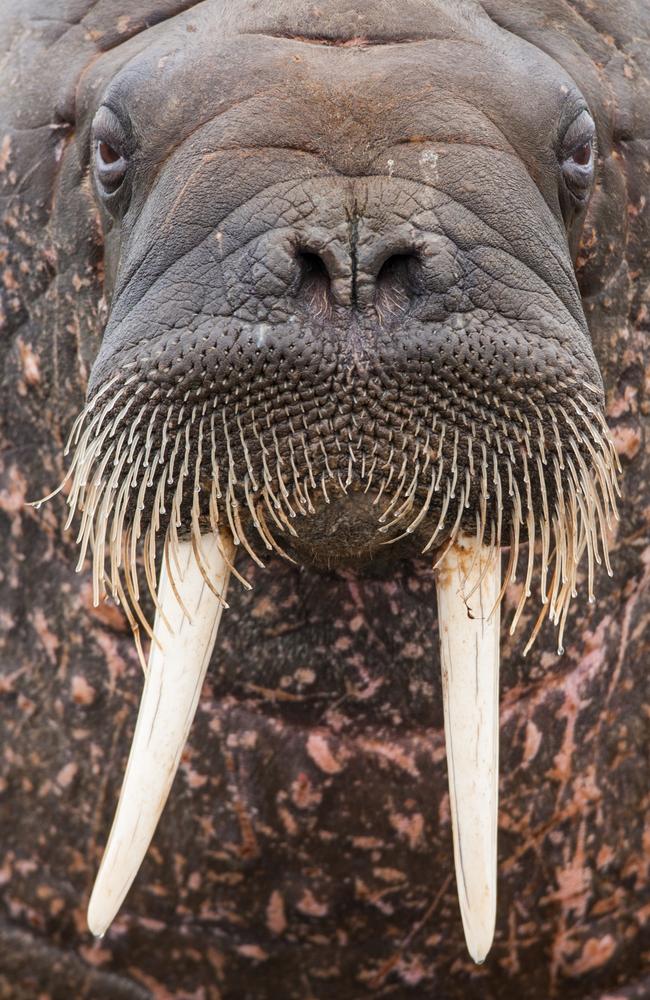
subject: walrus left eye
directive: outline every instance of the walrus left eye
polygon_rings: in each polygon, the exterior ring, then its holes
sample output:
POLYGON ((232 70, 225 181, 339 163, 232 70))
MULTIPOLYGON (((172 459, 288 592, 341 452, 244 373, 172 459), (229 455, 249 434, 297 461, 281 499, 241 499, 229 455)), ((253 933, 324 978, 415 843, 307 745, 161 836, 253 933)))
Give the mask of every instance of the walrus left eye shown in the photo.
POLYGON ((595 166, 595 150, 596 144, 595 125, 589 112, 584 110, 570 125, 563 139, 559 158, 565 188, 575 203, 582 203, 586 201, 593 181, 595 166))
POLYGON ((579 166, 588 166, 590 163, 593 151, 593 147, 591 142, 586 142, 571 154, 571 160, 579 166))

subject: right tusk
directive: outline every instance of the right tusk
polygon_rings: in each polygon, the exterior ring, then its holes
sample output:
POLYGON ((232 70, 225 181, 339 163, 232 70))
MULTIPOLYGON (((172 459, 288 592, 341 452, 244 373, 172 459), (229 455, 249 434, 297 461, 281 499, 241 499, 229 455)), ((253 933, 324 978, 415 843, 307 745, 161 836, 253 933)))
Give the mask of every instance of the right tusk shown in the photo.
POLYGON ((200 536, 200 561, 196 555, 190 541, 179 541, 173 560, 163 560, 158 591, 158 608, 147 672, 133 741, 114 821, 88 907, 88 927, 95 936, 102 936, 113 921, 144 859, 171 788, 197 707, 203 682, 216 638, 234 555, 234 545, 225 537, 211 533, 200 536), (206 582, 207 574, 216 594, 206 582))
POLYGON ((497 822, 498 810, 499 674, 499 605, 501 566, 499 549, 482 545, 470 536, 462 536, 451 546, 437 569, 437 588, 447 761, 456 877, 462 919, 468 950, 476 963, 483 962, 492 944, 496 914, 497 822))

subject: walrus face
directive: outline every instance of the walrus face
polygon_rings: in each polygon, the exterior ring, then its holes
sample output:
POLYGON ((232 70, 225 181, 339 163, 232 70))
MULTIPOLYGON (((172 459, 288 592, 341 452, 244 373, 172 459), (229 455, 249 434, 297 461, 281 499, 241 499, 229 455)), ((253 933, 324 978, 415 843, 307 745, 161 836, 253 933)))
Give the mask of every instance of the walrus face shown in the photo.
MULTIPOLYGON (((594 564, 606 556, 606 529, 615 506, 615 461, 603 418, 603 390, 574 276, 572 257, 594 176, 597 130, 576 83, 549 57, 498 28, 473 6, 457 14, 412 0, 401 13, 402 32, 380 2, 357 23, 330 3, 311 21, 302 8, 263 15, 244 2, 227 14, 211 3, 149 31, 103 59, 90 71, 80 94, 91 183, 105 232, 108 315, 103 344, 91 374, 87 406, 73 433, 71 509, 82 509, 81 552, 92 546, 96 599, 107 585, 133 618, 150 630, 140 606, 135 556, 142 551, 149 588, 156 591, 157 556, 163 567, 156 607, 169 624, 168 598, 200 629, 203 611, 187 611, 191 560, 217 600, 198 659, 208 660, 226 578, 239 548, 256 560, 273 550, 320 569, 348 565, 362 572, 389 571, 392 561, 429 554, 440 571, 440 610, 460 595, 466 627, 482 622, 473 653, 489 684, 473 706, 491 732, 501 590, 498 552, 509 546, 508 582, 517 571, 521 541, 528 544, 519 614, 532 591, 536 559, 541 613, 563 626, 583 551, 588 556, 590 597, 594 564), (203 549, 206 537, 217 538, 217 549, 203 549)), ((461 655, 453 609, 445 611, 448 675, 461 655)), ((465 927, 471 940, 471 868, 465 856, 465 927)), ((496 737, 486 752, 491 788, 496 774, 496 737)), ((462 868, 462 806, 454 825, 462 868)), ((491 829, 497 793, 486 804, 485 823, 491 829)), ((454 726, 454 697, 446 691, 449 726, 454 726)), ((103 930, 112 913, 94 922, 103 930)))

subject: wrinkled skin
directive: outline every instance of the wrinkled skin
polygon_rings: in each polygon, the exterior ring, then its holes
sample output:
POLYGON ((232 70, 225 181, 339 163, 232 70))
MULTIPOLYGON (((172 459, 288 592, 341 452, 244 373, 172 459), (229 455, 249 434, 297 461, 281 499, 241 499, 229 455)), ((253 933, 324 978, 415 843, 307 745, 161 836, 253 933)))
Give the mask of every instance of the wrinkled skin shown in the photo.
MULTIPOLYGON (((363 24, 331 2, 314 9, 276 3, 273 23, 251 5, 167 3, 81 3, 25 5, 20 17, 2 14, 7 54, 0 93, 3 268, 1 513, 4 544, 0 702, 4 749, 0 783, 0 995, 10 997, 522 997, 647 997, 648 844, 643 832, 647 797, 648 519, 646 433, 648 110, 648 23, 640 5, 566 4, 369 5, 363 24), (127 621, 113 604, 93 608, 89 569, 76 576, 74 537, 62 531, 66 505, 61 497, 38 513, 24 503, 49 491, 64 475, 63 442, 86 397, 137 348, 171 344, 173 330, 219 330, 244 345, 236 362, 217 348, 211 356, 211 376, 242 384, 253 330, 265 351, 293 352, 301 384, 321 382, 341 406, 350 391, 350 373, 398 372, 381 396, 384 425, 414 379, 409 352, 432 371, 453 366, 454 338, 438 336, 459 301, 480 349, 486 302, 507 326, 495 328, 498 385, 522 377, 513 344, 531 345, 532 365, 548 389, 560 369, 606 386, 608 416, 624 469, 624 499, 612 553, 614 577, 598 576, 597 603, 573 602, 562 658, 549 624, 525 661, 522 640, 538 612, 527 606, 517 635, 503 639, 499 909, 494 947, 484 967, 473 967, 464 948, 452 873, 433 578, 429 562, 376 561, 374 529, 354 499, 315 519, 296 566, 273 557, 265 571, 244 560, 252 592, 235 589, 178 779, 144 867, 113 930, 99 943, 87 934, 84 911, 123 773, 141 680, 127 621), (91 174, 91 122, 107 93, 127 104, 137 125, 139 169, 128 213, 113 224, 91 174), (598 124, 599 171, 586 216, 561 205, 552 148, 564 104, 576 90, 598 124), (413 251, 413 219, 432 267, 394 260, 413 251), (402 40, 400 45, 312 45, 302 38, 328 39, 402 40), (296 248, 320 254, 325 266, 301 274, 296 248), (448 144, 447 155, 427 160, 422 134, 448 144), (498 233, 475 269, 489 220, 498 233), (216 230, 227 245, 218 263, 209 240, 216 230), (289 326, 293 315, 301 328, 298 353, 289 326), (225 92, 229 109, 214 118, 214 104, 225 92), (393 313, 389 300, 406 296, 409 307, 393 313), (335 550, 331 517, 346 541, 335 550), (503 271, 498 240, 512 252, 503 271), (283 191, 260 199, 271 179, 283 191)), ((185 377, 196 355, 191 341, 171 379, 185 377)), ((506 594, 506 619, 519 599, 519 583, 506 594)), ((265 376, 271 386, 284 377, 283 360, 265 376)))

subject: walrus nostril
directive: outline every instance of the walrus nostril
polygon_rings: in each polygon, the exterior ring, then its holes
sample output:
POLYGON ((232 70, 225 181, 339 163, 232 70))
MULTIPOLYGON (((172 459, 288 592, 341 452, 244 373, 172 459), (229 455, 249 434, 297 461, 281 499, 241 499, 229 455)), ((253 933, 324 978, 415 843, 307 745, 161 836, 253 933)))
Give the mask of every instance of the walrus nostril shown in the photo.
POLYGON ((378 307, 391 310, 405 307, 409 300, 421 293, 422 287, 422 265, 419 255, 415 252, 403 252, 391 255, 382 265, 376 279, 376 298, 378 307))
POLYGON ((319 314, 325 313, 330 308, 331 294, 331 277, 325 262, 319 254, 311 250, 301 249, 297 254, 296 259, 300 269, 299 295, 307 300, 312 310, 319 314))

